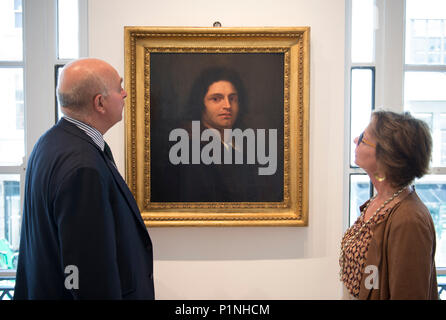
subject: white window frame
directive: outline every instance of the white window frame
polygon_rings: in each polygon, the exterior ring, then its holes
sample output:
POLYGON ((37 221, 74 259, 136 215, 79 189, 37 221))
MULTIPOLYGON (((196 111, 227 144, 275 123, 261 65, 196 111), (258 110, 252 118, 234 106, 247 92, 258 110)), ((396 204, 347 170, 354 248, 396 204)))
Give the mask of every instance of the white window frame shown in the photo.
MULTIPOLYGON (((357 66, 375 66, 375 109, 383 107, 387 110, 398 112, 404 111, 404 75, 406 71, 439 71, 446 72, 446 66, 429 66, 405 65, 405 0, 376 0, 375 19, 377 26, 375 33, 375 61, 370 64, 352 64, 351 60, 352 0, 346 0, 345 67, 345 123, 350 124, 351 112, 350 107, 351 101, 351 68, 357 66)), ((349 124, 345 127, 344 182, 344 231, 349 227, 350 203, 350 178, 351 174, 366 173, 360 168, 350 168, 350 154, 352 139, 349 124)), ((446 167, 433 167, 431 174, 446 174, 446 167)), ((446 268, 437 268, 437 275, 446 274, 446 268)))
MULTIPOLYGON (((1 63, 0 66, 15 66, 23 68, 24 88, 25 136, 25 156, 21 165, 15 166, 0 166, 0 174, 20 174, 20 187, 21 211, 23 206, 26 165, 30 154, 36 142, 43 133, 55 124, 56 101, 55 96, 55 64, 65 64, 71 60, 58 60, 57 45, 57 0, 22 0, 23 52, 23 62, 13 62, 1 63)), ((79 0, 79 57, 88 57, 88 0, 79 0)), ((15 276, 15 270, 0 270, 0 276, 15 276)))

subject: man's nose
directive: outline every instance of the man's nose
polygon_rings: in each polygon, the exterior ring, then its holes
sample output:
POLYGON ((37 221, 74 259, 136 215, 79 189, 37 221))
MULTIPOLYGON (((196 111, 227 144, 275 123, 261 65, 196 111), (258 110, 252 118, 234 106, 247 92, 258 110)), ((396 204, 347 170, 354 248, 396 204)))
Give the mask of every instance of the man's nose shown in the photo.
POLYGON ((354 138, 353 142, 354 142, 356 146, 359 139, 359 137, 355 137, 357 138, 354 138))
POLYGON ((231 104, 228 97, 225 97, 223 100, 223 108, 228 109, 232 108, 231 107, 231 104))

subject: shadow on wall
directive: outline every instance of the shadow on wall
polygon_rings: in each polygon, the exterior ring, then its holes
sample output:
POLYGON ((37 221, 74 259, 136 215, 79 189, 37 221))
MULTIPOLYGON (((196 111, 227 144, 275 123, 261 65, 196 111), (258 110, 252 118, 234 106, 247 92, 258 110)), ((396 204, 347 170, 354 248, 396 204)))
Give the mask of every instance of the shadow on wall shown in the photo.
POLYGON ((149 232, 152 239, 154 250, 154 259, 159 260, 185 260, 189 261, 200 260, 245 260, 296 259, 311 258, 308 254, 308 240, 309 228, 278 227, 226 228, 188 227, 190 228, 150 228, 149 232))

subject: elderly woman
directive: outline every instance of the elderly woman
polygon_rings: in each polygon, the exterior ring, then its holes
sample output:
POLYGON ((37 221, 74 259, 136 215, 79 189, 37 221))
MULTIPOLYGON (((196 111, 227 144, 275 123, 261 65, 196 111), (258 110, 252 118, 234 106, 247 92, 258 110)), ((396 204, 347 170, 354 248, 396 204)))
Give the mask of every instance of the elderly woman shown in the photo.
POLYGON ((360 207, 361 215, 354 224, 346 232, 341 243, 341 280, 344 285, 344 298, 357 299, 438 299, 435 264, 434 260, 436 243, 434 224, 429 211, 419 198, 414 188, 411 184, 415 178, 419 178, 427 173, 431 156, 432 140, 428 126, 422 121, 414 118, 409 114, 399 114, 391 112, 379 111, 372 114, 371 122, 362 134, 356 138, 355 163, 367 172, 376 191, 375 195, 360 207))

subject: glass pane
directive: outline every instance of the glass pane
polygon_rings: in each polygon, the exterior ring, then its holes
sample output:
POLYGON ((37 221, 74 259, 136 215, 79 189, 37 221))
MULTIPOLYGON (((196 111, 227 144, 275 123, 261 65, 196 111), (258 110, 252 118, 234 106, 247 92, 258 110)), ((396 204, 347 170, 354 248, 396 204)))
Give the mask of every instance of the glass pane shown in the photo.
POLYGON ((374 0, 352 0, 352 45, 351 58, 353 63, 368 62, 374 62, 374 53, 375 9, 374 0))
POLYGON ((25 147, 24 146, 24 106, 23 85, 23 70, 20 68, 0 68, 0 95, 3 101, 0 105, 0 165, 21 165, 23 160, 25 147))
POLYGON ((427 175, 415 183, 417 193, 429 210, 432 216, 435 226, 437 243, 435 260, 437 269, 446 267, 446 176, 436 175, 427 175))
POLYGON ((351 76, 351 135, 350 139, 351 143, 351 166, 356 166, 354 162, 354 149, 356 147, 352 140, 359 135, 367 127, 369 123, 373 105, 373 69, 357 69, 353 68, 351 76))
POLYGON ((446 64, 446 47, 443 45, 446 41, 446 1, 442 0, 406 0, 406 64, 446 64))
MULTIPOLYGON (((57 92, 56 93, 56 101, 57 105, 55 119, 56 117, 56 122, 62 118, 63 116, 63 114, 61 110, 59 102, 57 98, 57 92)), ((60 74, 64 65, 56 65, 55 68, 56 77, 55 90, 57 91, 57 88, 60 74)))
POLYGON ((364 174, 359 175, 350 175, 350 204, 349 227, 357 220, 361 213, 359 207, 364 203, 370 198, 370 193, 371 187, 369 177, 364 174))
POLYGON ((15 280, 15 276, 0 276, 0 300, 12 300, 14 295, 15 280))
POLYGON ((79 17, 78 0, 58 0, 58 57, 61 59, 74 59, 79 57, 79 17))
POLYGON ((446 101, 446 73, 438 72, 405 72, 405 102, 407 103, 419 101, 432 101, 436 103, 442 101, 446 101))
POLYGON ((446 275, 438 275, 437 273, 437 282, 440 289, 440 286, 442 290, 440 294, 440 300, 446 300, 446 275))
POLYGON ((2 0, 0 3, 0 43, 1 41, 0 50, 0 60, 15 61, 20 61, 23 59, 22 50, 22 0, 2 0))
POLYGON ((413 113, 412 115, 418 119, 422 120, 427 123, 430 129, 432 130, 433 126, 433 114, 431 113, 413 113))
POLYGON ((418 118, 418 114, 432 114, 432 118, 429 122, 424 119, 430 125, 433 141, 432 165, 436 167, 441 166, 446 166, 446 89, 446 73, 438 72, 405 72, 405 110, 410 112, 418 118))
POLYGON ((18 254, 20 235, 20 175, 8 175, 4 174, 0 176, 0 269, 16 269, 17 258, 18 254))

